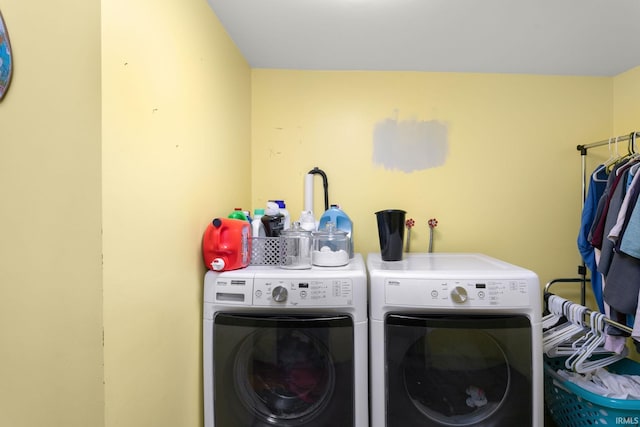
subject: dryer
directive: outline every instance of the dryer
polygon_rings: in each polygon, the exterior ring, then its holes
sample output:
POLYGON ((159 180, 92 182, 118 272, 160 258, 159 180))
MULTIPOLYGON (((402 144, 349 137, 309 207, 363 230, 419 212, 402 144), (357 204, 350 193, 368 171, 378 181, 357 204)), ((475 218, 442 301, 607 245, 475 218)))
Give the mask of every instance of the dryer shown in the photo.
POLYGON ((357 253, 347 266, 334 268, 316 267, 305 270, 290 270, 272 266, 250 266, 240 270, 206 273, 204 283, 203 331, 204 415, 205 427, 324 427, 329 425, 339 427, 368 427, 368 359, 367 279, 365 265, 361 255, 357 253))
POLYGON ((537 274, 525 269, 482 254, 462 253, 408 253, 402 261, 383 262, 379 253, 370 253, 367 258, 370 293, 370 343, 371 427, 419 427, 460 426, 503 427, 507 426, 538 427, 543 424, 543 391, 541 309, 541 293, 537 274))

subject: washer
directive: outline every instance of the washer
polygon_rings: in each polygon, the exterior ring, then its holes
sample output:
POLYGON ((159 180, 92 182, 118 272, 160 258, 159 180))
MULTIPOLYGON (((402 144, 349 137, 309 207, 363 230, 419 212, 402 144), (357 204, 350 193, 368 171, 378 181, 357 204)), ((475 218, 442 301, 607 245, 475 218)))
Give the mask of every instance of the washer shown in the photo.
POLYGON ((203 334, 204 410, 205 427, 327 427, 368 427, 368 357, 367 278, 365 265, 361 254, 356 254, 347 266, 332 268, 314 267, 304 270, 288 270, 273 266, 250 266, 244 269, 224 272, 206 272, 204 283, 203 334))
POLYGON ((405 253, 403 261, 383 262, 379 253, 370 253, 367 258, 370 287, 370 349, 371 427, 401 427, 472 426, 491 427, 518 426, 540 427, 543 423, 543 391, 541 311, 541 296, 539 279, 533 272, 481 254, 445 253, 405 253))

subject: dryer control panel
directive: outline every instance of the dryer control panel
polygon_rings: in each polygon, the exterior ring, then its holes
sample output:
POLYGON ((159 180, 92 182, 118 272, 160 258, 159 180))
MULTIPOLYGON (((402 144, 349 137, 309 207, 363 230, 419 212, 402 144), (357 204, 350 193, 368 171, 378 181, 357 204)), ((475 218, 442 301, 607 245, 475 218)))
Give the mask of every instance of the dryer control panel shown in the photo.
POLYGON ((521 279, 489 279, 479 280, 463 279, 459 280, 451 279, 438 280, 434 279, 395 279, 387 278, 385 282, 385 302, 388 304, 418 307, 466 307, 470 308, 503 307, 525 307, 530 305, 532 296, 537 294, 530 291, 531 282, 521 279))

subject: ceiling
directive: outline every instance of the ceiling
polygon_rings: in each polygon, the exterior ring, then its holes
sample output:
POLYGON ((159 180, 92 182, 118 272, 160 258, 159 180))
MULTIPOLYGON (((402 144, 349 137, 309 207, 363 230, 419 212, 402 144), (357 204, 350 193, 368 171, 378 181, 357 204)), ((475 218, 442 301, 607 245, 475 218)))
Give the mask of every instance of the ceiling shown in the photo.
POLYGON ((208 0, 210 5, 252 68, 267 68, 313 70, 386 70, 454 72, 512 73, 563 75, 612 76, 640 65, 640 33, 637 21, 640 16, 640 1, 636 0, 208 0))

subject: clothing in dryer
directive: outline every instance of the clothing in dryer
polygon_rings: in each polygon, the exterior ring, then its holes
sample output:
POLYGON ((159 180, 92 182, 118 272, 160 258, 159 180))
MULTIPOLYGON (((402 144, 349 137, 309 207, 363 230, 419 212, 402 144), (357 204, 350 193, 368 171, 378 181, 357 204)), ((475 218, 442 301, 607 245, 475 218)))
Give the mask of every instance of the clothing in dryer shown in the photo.
POLYGON ((327 349, 314 337, 300 330, 288 330, 260 331, 245 339, 238 351, 239 356, 233 369, 236 390, 240 395, 240 401, 247 404, 247 410, 256 412, 263 418, 295 419, 312 415, 321 408, 333 391, 335 383, 335 369, 327 349))
POLYGON ((215 319, 214 340, 214 362, 215 366, 214 397, 215 402, 214 427, 322 427, 326 426, 349 427, 354 426, 353 347, 353 322, 349 316, 268 316, 220 313, 215 319))

